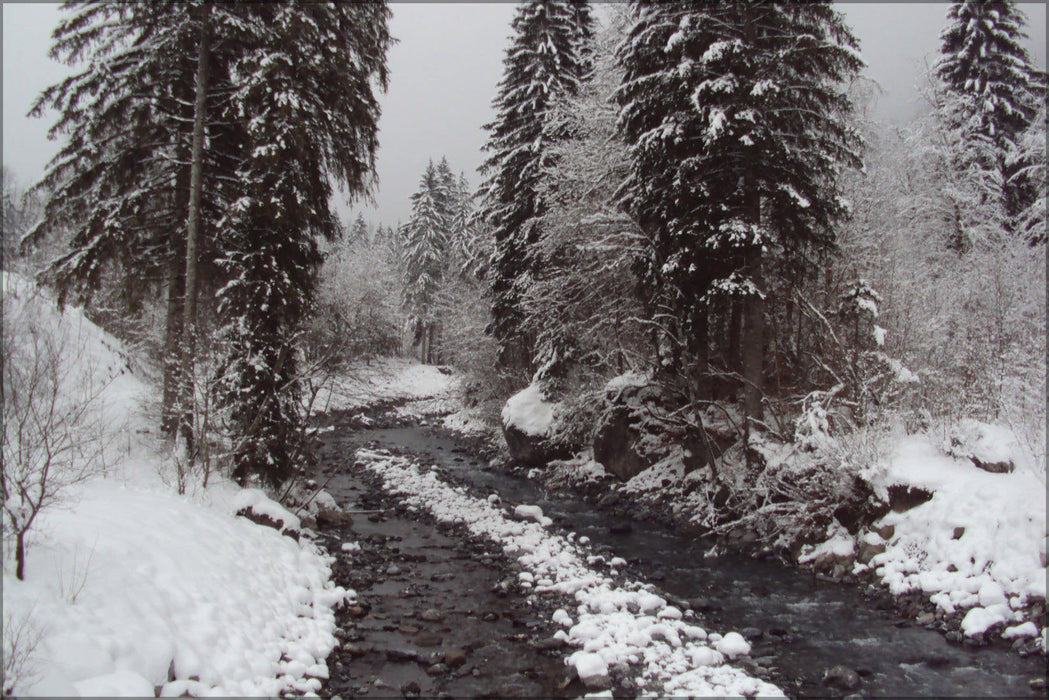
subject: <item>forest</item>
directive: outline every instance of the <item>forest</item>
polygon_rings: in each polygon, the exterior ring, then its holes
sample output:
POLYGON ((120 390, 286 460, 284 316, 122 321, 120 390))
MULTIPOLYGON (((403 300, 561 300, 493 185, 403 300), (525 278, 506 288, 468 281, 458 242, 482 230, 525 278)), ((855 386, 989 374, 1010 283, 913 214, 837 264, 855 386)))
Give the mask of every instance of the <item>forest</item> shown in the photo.
POLYGON ((1046 77, 1024 46, 1027 19, 1018 3, 962 1, 946 5, 938 55, 922 79, 922 111, 905 125, 887 125, 874 116, 881 88, 869 78, 856 34, 831 2, 621 3, 554 0, 517 3, 476 181, 434 147, 403 222, 364 216, 376 177, 393 10, 387 3, 65 3, 49 49, 70 76, 42 89, 32 108, 60 146, 39 180, 26 188, 3 167, 3 691, 5 695, 611 695, 1046 694, 1046 77), (961 672, 972 649, 983 655, 975 681, 961 672), (790 653, 790 642, 823 638, 808 653, 790 653), (348 198, 354 215, 340 219, 336 199, 348 198), (848 621, 857 605, 873 617, 848 621))

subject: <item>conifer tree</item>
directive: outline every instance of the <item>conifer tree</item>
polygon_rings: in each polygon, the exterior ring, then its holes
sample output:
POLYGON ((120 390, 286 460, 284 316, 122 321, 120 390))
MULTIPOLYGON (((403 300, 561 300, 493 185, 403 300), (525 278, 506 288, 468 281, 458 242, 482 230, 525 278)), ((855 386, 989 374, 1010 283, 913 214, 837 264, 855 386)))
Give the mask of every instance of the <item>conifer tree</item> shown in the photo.
POLYGON ((341 227, 329 204, 333 179, 353 194, 366 191, 373 179, 379 109, 372 85, 386 88, 386 52, 391 40, 386 26, 390 13, 385 3, 318 3, 249 4, 233 6, 239 14, 236 39, 243 47, 231 71, 241 79, 229 105, 231 115, 252 115, 245 125, 245 145, 236 174, 242 188, 241 197, 216 227, 230 233, 220 265, 231 281, 218 293, 227 353, 221 391, 238 439, 234 454, 234 475, 242 482, 254 476, 276 485, 293 473, 303 427, 295 343, 315 288, 320 255, 317 242, 337 238, 341 227))
POLYGON ((751 419, 761 420, 767 278, 773 271, 805 267, 834 245, 833 224, 847 213, 838 176, 845 167, 858 166, 857 138, 844 119, 852 107, 842 87, 862 66, 854 38, 830 3, 713 3, 654 5, 635 4, 637 20, 621 53, 626 75, 616 98, 622 106, 621 125, 634 157, 633 173, 623 190, 623 203, 633 212, 654 244, 644 264, 648 284, 669 288, 659 290, 686 336, 696 338, 690 352, 704 354, 709 334, 708 310, 722 298, 738 298, 743 308, 742 367, 746 413, 751 419))
POLYGON ((445 182, 440 169, 430 161, 420 181, 419 189, 412 196, 412 216, 402 231, 404 273, 403 306, 408 315, 408 328, 414 345, 419 345, 421 362, 428 363, 435 361, 437 354, 435 344, 438 327, 436 301, 447 263, 448 248, 449 210, 445 182))
MULTIPOLYGON (((68 2, 62 8, 72 14, 55 28, 51 57, 69 64, 87 63, 80 71, 41 93, 30 113, 39 117, 47 108, 59 114, 50 134, 67 136, 65 144, 49 165, 37 189, 50 192, 41 221, 26 237, 32 245, 69 227, 72 233, 68 252, 54 260, 47 273, 57 286, 60 300, 89 301, 107 277, 123 285, 128 305, 135 306, 153 297, 156 290, 166 289, 164 356, 164 430, 174 430, 186 263, 185 246, 190 190, 190 152, 193 122, 194 90, 203 3, 110 3, 68 2)), ((232 204, 229 158, 236 136, 229 122, 205 123, 209 147, 203 155, 203 207, 206 221, 232 204)), ((229 45, 220 42, 221 48, 212 52, 211 77, 204 102, 213 106, 231 91, 227 70, 229 45)), ((201 242, 201 260, 213 258, 214 242, 206 234, 201 242)), ((223 27, 224 6, 215 6, 216 27, 223 27)), ((211 267, 205 276, 220 284, 211 267)))
POLYGON ((545 122, 558 95, 578 93, 581 80, 589 71, 592 24, 589 4, 573 0, 531 1, 520 4, 512 24, 514 35, 504 61, 504 73, 495 102, 496 119, 486 127, 490 134, 485 149, 489 155, 482 168, 487 178, 482 187, 481 218, 491 226, 495 244, 491 273, 493 304, 490 331, 500 345, 499 360, 504 367, 527 369, 532 361, 532 341, 523 334, 520 302, 523 281, 535 271, 536 264, 532 249, 539 237, 538 219, 545 209, 538 193, 538 183, 549 160, 545 122))
POLYGON ((1022 174, 1031 164, 1015 156, 1021 136, 1032 124, 1045 100, 1045 74, 1035 69, 1022 42, 1026 18, 1015 2, 1009 0, 994 2, 965 0, 952 3, 947 12, 947 25, 941 34, 941 56, 935 67, 936 74, 950 93, 958 99, 950 126, 961 134, 967 143, 972 165, 992 174, 1008 227, 1016 229, 1019 215, 1040 196, 1036 184, 1022 174))

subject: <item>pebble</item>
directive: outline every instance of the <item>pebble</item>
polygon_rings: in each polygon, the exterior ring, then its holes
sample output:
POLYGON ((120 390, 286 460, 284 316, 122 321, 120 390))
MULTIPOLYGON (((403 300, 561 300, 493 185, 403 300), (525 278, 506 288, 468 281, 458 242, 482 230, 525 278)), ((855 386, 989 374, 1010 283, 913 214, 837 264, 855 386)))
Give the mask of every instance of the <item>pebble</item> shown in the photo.
POLYGON ((859 674, 849 667, 842 665, 838 665, 827 669, 824 673, 823 684, 827 686, 849 691, 857 690, 862 684, 859 674))
POLYGON ((431 608, 426 610, 421 614, 420 619, 429 622, 438 622, 443 620, 445 616, 442 612, 436 609, 431 608))
POLYGON ((401 686, 400 690, 404 697, 419 697, 421 694, 421 689, 418 683, 411 681, 401 686))
POLYGON ((482 616, 482 620, 486 622, 492 622, 496 621, 500 618, 496 613, 492 612, 488 612, 482 616))
POLYGON ((465 650, 453 647, 443 650, 443 661, 451 668, 457 668, 465 664, 467 660, 467 655, 465 650))
POLYGON ((391 564, 386 571, 387 575, 395 575, 400 573, 402 569, 395 564, 391 564))
POLYGON ((437 663, 427 667, 426 672, 428 675, 433 676, 441 675, 447 673, 449 669, 445 664, 441 663, 437 663))

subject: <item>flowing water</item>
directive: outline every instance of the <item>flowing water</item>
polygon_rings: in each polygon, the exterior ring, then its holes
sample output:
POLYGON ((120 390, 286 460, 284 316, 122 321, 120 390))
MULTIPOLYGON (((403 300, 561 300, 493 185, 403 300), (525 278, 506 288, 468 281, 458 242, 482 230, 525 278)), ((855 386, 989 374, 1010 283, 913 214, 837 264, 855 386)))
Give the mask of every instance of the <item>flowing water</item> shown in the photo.
POLYGON ((686 538, 656 524, 603 514, 584 502, 553 496, 532 481, 484 466, 464 445, 442 430, 419 426, 358 430, 354 441, 409 454, 441 468, 448 476, 511 502, 536 504, 560 526, 589 537, 598 548, 605 546, 632 563, 631 572, 654 583, 669 595, 690 601, 713 631, 742 630, 754 643, 751 658, 770 657, 784 691, 793 695, 841 695, 821 683, 825 669, 841 664, 857 671, 863 679, 862 694, 884 696, 1045 696, 1045 690, 1033 690, 1029 681, 1046 676, 1046 659, 1041 656, 1023 657, 1005 648, 972 648, 949 643, 941 633, 913 625, 890 611, 879 609, 855 587, 817 580, 809 573, 772 561, 731 554, 704 558, 713 542, 686 538))

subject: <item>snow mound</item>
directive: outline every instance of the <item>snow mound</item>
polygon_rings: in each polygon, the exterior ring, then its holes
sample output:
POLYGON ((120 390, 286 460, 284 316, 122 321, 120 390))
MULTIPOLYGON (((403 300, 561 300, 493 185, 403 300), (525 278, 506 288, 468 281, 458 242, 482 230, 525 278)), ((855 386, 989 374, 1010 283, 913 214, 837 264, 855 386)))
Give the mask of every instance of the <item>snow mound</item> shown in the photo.
POLYGON ((538 437, 549 436, 554 420, 554 404, 545 400, 542 391, 538 385, 533 384, 509 398, 502 411, 502 420, 505 427, 513 427, 526 435, 538 437))
POLYGON ((974 466, 970 460, 946 456, 927 438, 909 435, 897 444, 882 478, 874 487, 881 491, 894 484, 921 488, 933 494, 931 500, 902 513, 889 512, 879 523, 893 526, 894 532, 886 544, 886 551, 873 557, 870 565, 896 596, 915 590, 928 594, 932 602, 947 613, 969 609, 962 626, 967 635, 982 634, 995 625, 1019 621, 1022 606, 1046 597, 1046 570, 1044 565, 1046 528, 1045 484, 1034 471, 1024 469, 1008 473, 989 473, 974 466))

